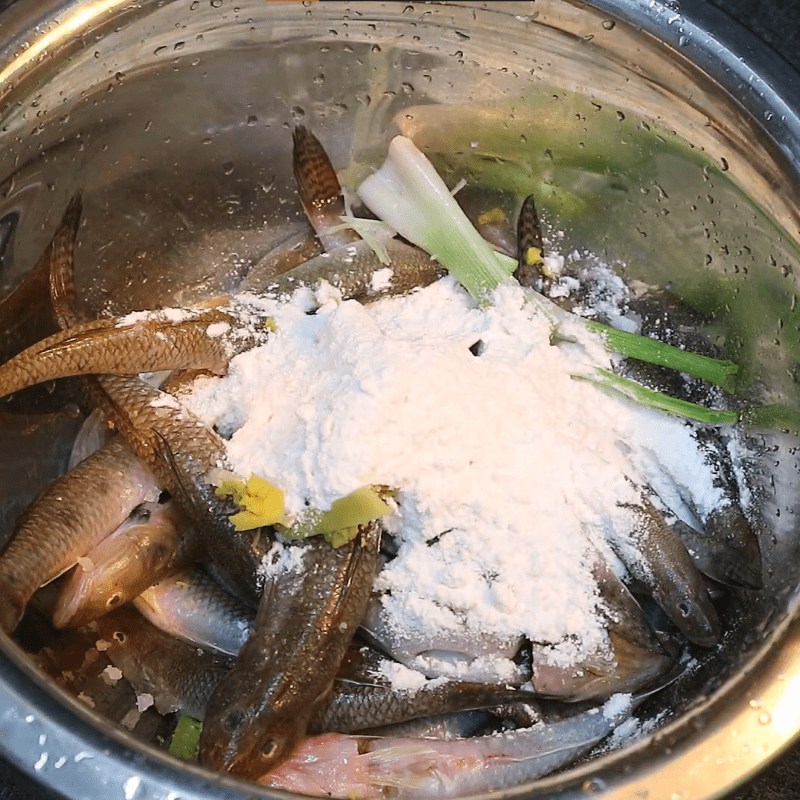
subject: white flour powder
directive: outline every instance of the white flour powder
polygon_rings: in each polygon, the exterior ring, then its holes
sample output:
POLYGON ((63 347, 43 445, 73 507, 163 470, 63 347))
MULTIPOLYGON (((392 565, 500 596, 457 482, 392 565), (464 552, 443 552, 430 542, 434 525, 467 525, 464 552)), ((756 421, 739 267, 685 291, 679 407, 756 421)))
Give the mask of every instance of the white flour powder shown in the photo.
MULTIPOLYGON (((403 297, 385 299, 366 307, 328 292, 312 314, 308 291, 270 307, 277 331, 265 345, 232 359, 227 378, 200 380, 186 404, 226 437, 230 461, 240 475, 258 474, 284 489, 288 512, 299 512, 308 504, 321 509, 365 484, 385 484, 398 489, 396 514, 386 522, 397 541, 399 552, 382 570, 375 586, 381 593, 380 620, 400 640, 420 643, 418 651, 458 650, 458 642, 515 642, 521 634, 552 647, 553 660, 568 664, 606 643, 603 623, 596 611, 597 591, 589 570, 600 542, 600 520, 614 521, 618 502, 637 503, 637 487, 653 480, 663 448, 679 471, 703 466, 684 422, 634 408, 571 376, 593 365, 610 366, 609 355, 595 343, 550 345, 550 323, 526 303, 519 287, 503 287, 490 307, 478 308, 450 277, 403 297)), ((495 658, 495 675, 506 678, 513 667, 506 657, 495 658)), ((560 331, 561 336, 585 337, 582 326, 560 331)), ((486 652, 476 659, 485 667, 486 652)))

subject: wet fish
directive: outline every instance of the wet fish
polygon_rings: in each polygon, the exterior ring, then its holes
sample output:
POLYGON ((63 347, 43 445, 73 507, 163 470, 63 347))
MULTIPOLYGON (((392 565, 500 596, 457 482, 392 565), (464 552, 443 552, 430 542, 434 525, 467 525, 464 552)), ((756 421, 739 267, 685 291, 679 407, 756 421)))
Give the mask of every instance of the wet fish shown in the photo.
POLYGON ((335 171, 326 152, 315 135, 302 125, 297 125, 293 132, 293 170, 299 196, 307 216, 326 252, 334 251, 342 246, 356 242, 360 238, 352 229, 330 230, 341 226, 342 222, 341 218, 346 212, 342 190, 335 171))
POLYGON ((103 651, 114 665, 119 668, 139 693, 151 693, 157 710, 163 714, 178 711, 198 719, 203 719, 209 698, 217 685, 233 666, 234 659, 229 656, 192 646, 167 634, 147 621, 131 606, 122 606, 101 617, 96 623, 100 638, 108 647, 103 651))
POLYGON ((738 485, 732 468, 731 459, 716 430, 699 428, 693 434, 703 458, 711 473, 713 486, 719 491, 722 498, 711 507, 702 506, 689 490, 682 493, 683 498, 702 524, 702 531, 686 526, 679 529, 679 534, 691 551, 702 572, 715 580, 725 584, 758 590, 763 587, 762 561, 758 537, 740 508, 738 485))
POLYGON ((198 536, 185 522, 173 502, 161 503, 142 503, 123 524, 84 555, 62 585, 53 614, 53 622, 56 628, 79 627, 87 624, 112 609, 136 597, 153 584, 200 557, 198 536))
MULTIPOLYGON (((175 398, 154 388, 135 376, 106 374, 86 377, 98 407, 104 410, 122 436, 142 460, 150 466, 163 488, 168 490, 197 533, 205 555, 215 562, 228 588, 254 606, 258 603, 259 593, 258 571, 262 550, 256 546, 252 535, 236 532, 228 518, 235 509, 227 502, 217 498, 206 476, 213 467, 226 467, 224 443, 219 436, 181 406, 175 398)), ((70 203, 55 236, 50 263, 51 300, 60 324, 74 328, 81 323, 74 302, 74 247, 81 207, 79 199, 70 203)), ((177 337, 175 351, 183 356, 192 351, 195 355, 204 350, 203 337, 217 354, 225 350, 224 338, 232 330, 228 321, 219 320, 205 328, 198 339, 177 337)), ((156 350, 171 339, 165 332, 163 338, 139 340, 137 347, 146 351, 152 345, 156 350)), ((231 334, 242 348, 253 343, 250 334, 240 337, 235 329, 231 334)), ((172 361, 163 368, 191 366, 172 361)), ((221 313, 217 308, 199 315, 221 313)), ((140 371, 129 367, 123 371, 140 371)))
POLYGON ((615 693, 632 693, 642 690, 669 669, 673 661, 653 631, 636 600, 606 562, 598 556, 592 570, 601 599, 598 610, 606 622, 608 637, 608 648, 592 654, 574 664, 553 663, 547 646, 532 643, 533 676, 531 682, 536 693, 543 697, 556 698, 572 702, 584 700, 603 700, 615 693))
POLYGON ((36 499, 18 521, 16 529, 0 560, 0 627, 8 633, 15 629, 30 598, 38 587, 51 580, 75 564, 78 559, 124 521, 135 507, 158 496, 159 490, 152 475, 121 439, 117 438, 59 478, 36 499))
POLYGON ((716 645, 720 635, 719 621, 704 581, 682 542, 666 522, 663 515, 646 496, 642 496, 641 504, 621 504, 617 507, 628 514, 623 524, 624 530, 609 530, 611 544, 632 575, 641 581, 673 622, 690 641, 701 646, 710 647, 716 645), (639 556, 632 558, 626 543, 633 545, 639 556))
POLYGON ((517 254, 518 265, 512 276, 523 286, 532 288, 538 291, 546 293, 549 286, 549 282, 544 270, 542 234, 537 211, 535 205, 534 197, 530 195, 524 200, 519 214, 517 226, 517 254))
POLYGON ((508 733, 451 741, 402 738, 374 738, 329 734, 308 740, 290 761, 260 779, 263 784, 300 793, 355 798, 377 797, 442 798, 481 794, 534 780, 570 763, 587 752, 630 716, 634 702, 617 703, 612 700, 606 706, 551 723, 542 723, 508 733))
POLYGON ((268 285, 279 276, 297 267, 322 253, 323 249, 314 233, 310 230, 295 235, 282 243, 263 257, 249 270, 245 279, 245 285, 256 286, 268 285))
POLYGON ((534 693, 503 685, 465 682, 444 682, 434 681, 415 689, 399 690, 390 686, 358 684, 349 684, 340 688, 312 719, 308 728, 309 734, 332 730, 343 732, 360 731, 382 725, 404 722, 421 717, 427 717, 451 712, 491 708, 508 703, 522 701, 535 702, 536 697, 534 693))
POLYGON ((237 655, 252 632, 254 614, 233 596, 226 592, 202 570, 195 568, 186 570, 162 579, 142 592, 134 601, 134 605, 145 618, 168 633, 203 647, 231 655, 237 655))
POLYGON ((206 368, 220 375, 225 372, 231 353, 226 344, 226 337, 217 333, 239 325, 234 316, 220 309, 199 311, 183 321, 151 319, 124 325, 114 319, 85 322, 48 337, 23 351, 0 367, 0 396, 5 396, 28 386, 57 378, 102 373, 134 374, 184 367, 206 368))
POLYGON ((208 481, 209 472, 214 468, 230 469, 223 440, 212 430, 182 406, 176 398, 150 386, 143 381, 125 376, 104 375, 95 378, 103 393, 98 398, 122 436, 150 468, 163 488, 167 489, 198 535, 204 556, 216 564, 225 582, 225 588, 255 607, 259 603, 261 581, 259 571, 263 550, 253 532, 237 532, 230 521, 230 515, 237 510, 230 501, 216 497, 214 488, 208 481))
POLYGON ((308 723, 328 693, 368 602, 377 566, 380 527, 372 522, 354 539, 337 549, 320 540, 310 539, 288 548, 302 560, 300 568, 281 570, 266 584, 252 635, 241 651, 235 667, 219 685, 209 705, 200 741, 200 762, 206 766, 255 779, 288 758, 304 736, 308 723))
POLYGON ((255 281, 259 276, 249 276, 242 283, 242 291, 255 292, 269 296, 280 296, 287 295, 302 287, 315 288, 323 279, 340 291, 345 299, 372 300, 382 296, 401 294, 420 286, 428 285, 444 275, 444 269, 425 252, 396 239, 384 242, 389 263, 383 263, 375 251, 363 239, 318 256, 277 278, 263 283, 255 281))

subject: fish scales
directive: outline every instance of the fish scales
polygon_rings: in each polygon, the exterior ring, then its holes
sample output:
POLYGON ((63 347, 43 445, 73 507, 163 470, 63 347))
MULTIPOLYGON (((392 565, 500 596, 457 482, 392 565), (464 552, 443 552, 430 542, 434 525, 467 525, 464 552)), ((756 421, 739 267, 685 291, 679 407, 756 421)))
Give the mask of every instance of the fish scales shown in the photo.
POLYGON ((169 491, 196 531, 204 551, 224 575, 228 589, 255 607, 258 602, 260 581, 258 573, 263 551, 254 544, 252 533, 236 531, 230 520, 230 514, 236 510, 231 503, 216 496, 214 488, 208 481, 208 472, 216 467, 229 469, 224 442, 217 434, 186 409, 173 397, 150 386, 143 381, 125 376, 101 375, 93 379, 103 392, 97 396, 121 434, 138 455, 153 471, 162 486, 169 491))
POLYGON ((0 560, 0 626, 8 633, 15 628, 28 601, 38 587, 49 581, 74 564, 83 554, 124 521, 133 509, 158 490, 151 474, 121 439, 117 438, 59 478, 37 498, 18 521, 16 530, 0 560))
POLYGON ((115 319, 85 322, 53 335, 28 348, 0 367, 0 396, 5 396, 28 386, 57 378, 102 373, 134 374, 186 367, 204 368, 220 374, 225 371, 229 358, 224 337, 209 335, 208 330, 217 323, 234 324, 236 319, 222 310, 207 310, 181 322, 153 320, 121 326, 115 319))
POLYGON ((292 546, 302 549, 302 567, 283 571, 266 585, 255 621, 253 633, 241 651, 234 669, 221 681, 210 702, 200 742, 200 760, 204 765, 255 779, 288 758, 304 736, 311 717, 328 694, 368 602, 376 572, 380 530, 378 523, 370 523, 351 541, 336 549, 317 537, 292 546))
POLYGON ((405 690, 397 690, 390 686, 372 685, 339 684, 338 689, 326 704, 320 708, 309 724, 309 733, 317 733, 334 730, 346 733, 451 712, 490 708, 518 701, 535 701, 537 695, 507 686, 455 681, 405 690))
POLYGON ((333 251, 318 256, 276 278, 263 280, 256 274, 242 282, 242 290, 277 296, 287 295, 302 287, 313 288, 324 280, 340 291, 345 299, 373 300, 383 296, 402 294, 415 288, 429 285, 446 273, 442 266, 423 251, 396 239, 384 242, 389 263, 383 263, 368 243, 363 240, 340 247, 333 251), (376 273, 383 269, 388 269, 388 277, 386 281, 375 282, 376 273))
POLYGON ((293 170, 298 192, 306 214, 325 250, 330 251, 359 239, 358 235, 350 229, 330 230, 340 226, 346 209, 340 183, 326 152, 317 138, 305 126, 299 125, 293 130, 293 170))
POLYGON ((198 558, 197 536, 184 530, 186 525, 172 502, 157 504, 145 504, 109 536, 85 554, 86 566, 82 563, 68 576, 61 588, 53 614, 53 623, 56 628, 77 627, 88 624, 110 610, 138 596, 155 582, 171 574, 198 558))

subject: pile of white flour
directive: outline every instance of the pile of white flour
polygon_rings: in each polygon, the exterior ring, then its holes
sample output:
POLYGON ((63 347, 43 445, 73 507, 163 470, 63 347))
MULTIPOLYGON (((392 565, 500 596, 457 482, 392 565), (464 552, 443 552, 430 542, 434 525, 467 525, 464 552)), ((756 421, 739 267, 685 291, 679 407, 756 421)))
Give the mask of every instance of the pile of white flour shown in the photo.
MULTIPOLYGON (((603 531, 613 530, 618 502, 637 503, 643 458, 651 473, 662 449, 666 468, 703 470, 685 422, 634 407, 573 376, 610 363, 610 355, 576 323, 573 331, 560 330, 560 340, 572 335, 582 343, 551 345, 551 323, 526 302, 519 287, 502 287, 488 307, 479 308, 450 277, 407 295, 366 305, 300 290, 289 302, 253 300, 275 320, 275 333, 266 344, 233 359, 226 378, 200 380, 184 403, 226 437, 230 462, 240 475, 258 474, 283 489, 288 512, 329 507, 334 500, 370 483, 397 488, 396 513, 386 521, 399 549, 378 575, 381 623, 401 642, 420 642, 419 651, 457 649, 461 639, 497 646, 524 637, 552 646, 553 662, 570 663, 606 643, 603 621, 597 614, 598 593, 589 570, 598 548, 614 563, 603 540, 603 531), (648 434, 650 421, 656 422, 657 437, 648 434)), ((505 654, 481 654, 500 679, 514 671, 505 654)))

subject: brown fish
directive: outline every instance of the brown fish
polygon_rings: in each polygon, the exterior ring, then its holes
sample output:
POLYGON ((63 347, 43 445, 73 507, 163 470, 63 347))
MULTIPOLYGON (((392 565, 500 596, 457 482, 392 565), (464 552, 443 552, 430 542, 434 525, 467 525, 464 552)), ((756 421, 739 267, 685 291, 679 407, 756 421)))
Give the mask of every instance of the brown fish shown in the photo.
POLYGON ((123 522, 135 507, 147 499, 158 495, 158 489, 151 474, 121 439, 117 438, 59 478, 39 496, 21 517, 11 540, 0 558, 0 627, 8 633, 15 629, 30 598, 38 587, 51 580, 73 565, 80 557, 123 522))
POLYGON ((232 668, 234 659, 229 656, 205 650, 173 637, 149 623, 131 606, 123 606, 101 617, 97 622, 97 630, 102 640, 110 645, 104 652, 112 663, 119 668, 139 693, 151 693, 157 710, 163 714, 179 711, 197 719, 203 719, 209 698, 220 681, 232 668))
POLYGON ((122 436, 150 468, 163 488, 167 489, 198 534, 203 553, 218 567, 227 589, 254 606, 259 602, 261 581, 258 574, 263 551, 251 532, 236 531, 228 518, 236 509, 229 501, 219 498, 208 480, 209 471, 215 468, 230 469, 223 439, 183 406, 176 398, 150 386, 143 381, 125 376, 103 375, 94 379, 103 392, 98 398, 122 436))
MULTIPOLYGON (((220 500, 207 480, 209 469, 226 466, 226 452, 223 440, 187 410, 172 396, 153 388, 135 376, 105 374, 87 378, 96 402, 108 415, 119 432, 141 459, 150 466, 163 488, 168 490, 197 533, 204 552, 219 568, 228 589, 255 606, 259 597, 257 573, 262 551, 255 546, 252 535, 236 532, 228 518, 235 509, 226 501, 220 500)), ((50 286, 52 303, 61 324, 75 326, 79 318, 74 305, 74 248, 80 205, 72 202, 55 237, 60 244, 52 249, 50 286)), ((179 332, 180 322, 165 325, 176 335, 173 353, 187 357, 173 360, 162 367, 203 366, 200 353, 222 355, 226 347, 219 328, 198 326, 199 338, 185 335, 192 328, 179 332)), ((137 341, 136 348, 145 352, 152 363, 154 355, 171 339, 168 331, 151 331, 137 341)), ((231 317, 215 309, 199 314, 224 315, 215 319, 225 333, 231 317)), ((221 358, 215 362, 217 369, 224 368, 221 358)), ((205 367, 214 369, 212 357, 205 367)))
POLYGON ((102 373, 133 374, 184 367, 206 368, 220 375, 225 372, 230 355, 225 337, 215 333, 220 327, 239 325, 232 315, 220 309, 200 311, 180 322, 152 319, 127 325, 113 319, 87 322, 50 336, 25 350, 0 367, 0 396, 5 396, 28 386, 57 378, 102 373))
POLYGON ((63 583, 53 613, 53 624, 58 628, 83 626, 139 595, 159 580, 174 573, 199 557, 198 537, 186 524, 173 502, 163 503, 145 503, 137 507, 128 519, 111 534, 86 553, 63 583))
POLYGON ((673 660, 664 650, 634 597, 605 561, 598 557, 591 571, 597 583, 600 599, 597 609, 605 620, 608 634, 608 649, 593 653, 571 665, 554 664, 548 656, 548 647, 532 643, 533 676, 531 683, 539 696, 575 702, 583 700, 602 700, 617 692, 631 693, 640 691, 669 669, 673 660))
POLYGON ((340 247, 333 251, 318 256, 276 278, 270 279, 263 283, 257 283, 258 275, 249 276, 242 282, 242 290, 276 296, 287 295, 302 287, 315 288, 322 280, 326 281, 341 292, 344 298, 366 301, 387 295, 403 294, 415 288, 428 285, 444 275, 446 271, 425 252, 394 238, 384 243, 389 263, 383 263, 376 252, 363 240, 340 247), (377 280, 379 271, 387 269, 385 280, 377 280))
POLYGON ((256 779, 288 758, 301 741, 309 722, 328 692, 367 605, 376 571, 380 529, 377 523, 370 523, 355 538, 338 549, 315 537, 290 547, 302 552, 302 566, 281 571, 266 585, 252 635, 240 653, 235 668, 222 680, 210 702, 200 741, 200 762, 209 767, 256 779))
POLYGON ((710 599, 705 581, 678 536, 648 498, 642 495, 641 504, 620 504, 619 508, 629 511, 628 530, 621 535, 634 543, 640 557, 632 560, 625 558, 625 547, 618 551, 618 555, 625 563, 630 572, 645 585, 652 596, 682 633, 693 643, 707 647, 715 646, 720 637, 720 626, 716 611, 710 599))

